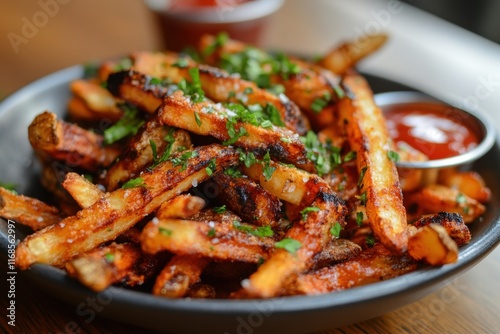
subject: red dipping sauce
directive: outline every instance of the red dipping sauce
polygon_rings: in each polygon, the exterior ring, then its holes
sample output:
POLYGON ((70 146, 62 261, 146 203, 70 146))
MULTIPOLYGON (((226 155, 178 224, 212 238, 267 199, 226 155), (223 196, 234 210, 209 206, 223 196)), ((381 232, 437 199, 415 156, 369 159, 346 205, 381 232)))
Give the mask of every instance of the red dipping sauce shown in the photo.
POLYGON ((145 0, 147 4, 153 12, 159 24, 165 47, 170 50, 179 51, 189 46, 196 46, 201 36, 205 34, 215 35, 220 32, 225 32, 232 38, 254 45, 258 45, 265 27, 266 19, 282 5, 283 0, 145 0))
POLYGON ((462 154, 476 147, 480 141, 480 139, 475 131, 469 126, 468 117, 459 112, 454 112, 452 107, 437 103, 404 103, 406 104, 388 105, 383 107, 390 135, 395 142, 404 142, 425 154, 431 160, 446 158, 462 154))

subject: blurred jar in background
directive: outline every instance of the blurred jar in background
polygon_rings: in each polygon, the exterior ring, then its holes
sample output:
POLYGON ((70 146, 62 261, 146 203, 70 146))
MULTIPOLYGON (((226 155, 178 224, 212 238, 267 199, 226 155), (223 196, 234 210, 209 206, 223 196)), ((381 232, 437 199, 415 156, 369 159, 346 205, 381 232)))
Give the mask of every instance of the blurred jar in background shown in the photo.
POLYGON ((164 47, 170 50, 179 51, 188 46, 195 46, 203 33, 216 34, 223 31, 228 33, 231 38, 243 41, 254 45, 258 45, 268 19, 270 15, 278 10, 285 0, 145 0, 146 5, 153 11, 160 28, 163 39, 164 47))

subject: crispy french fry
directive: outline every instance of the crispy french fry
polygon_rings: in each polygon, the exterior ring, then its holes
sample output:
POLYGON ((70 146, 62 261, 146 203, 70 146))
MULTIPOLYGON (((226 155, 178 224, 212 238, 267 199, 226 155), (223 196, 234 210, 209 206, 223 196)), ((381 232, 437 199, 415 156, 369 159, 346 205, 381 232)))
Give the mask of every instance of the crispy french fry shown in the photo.
POLYGON ((408 252, 412 258, 419 260, 423 260, 432 265, 442 265, 456 262, 458 258, 458 248, 456 243, 451 238, 444 227, 440 225, 431 223, 420 228, 409 237, 408 246, 408 252))
POLYGON ((337 74, 344 74, 349 69, 353 67, 356 63, 382 46, 387 41, 387 35, 383 34, 378 34, 374 35, 365 35, 361 38, 351 41, 345 42, 337 46, 324 56, 319 62, 320 65, 337 74))
POLYGON ((220 105, 211 103, 207 101, 195 103, 178 91, 166 98, 160 107, 158 116, 160 121, 164 124, 184 129, 200 135, 210 135, 222 141, 234 140, 234 145, 250 150, 263 155, 268 151, 272 155, 291 163, 305 170, 312 171, 316 168, 307 157, 305 147, 296 134, 287 129, 274 126, 269 129, 238 121, 234 125, 235 134, 232 139, 228 130, 229 115, 234 113, 220 105), (247 134, 241 136, 242 131, 247 134))
POLYGON ((187 293, 189 288, 194 284, 199 282, 201 273, 210 261, 208 258, 204 258, 188 255, 175 255, 164 268, 161 273, 157 277, 153 289, 153 294, 160 296, 171 298, 177 298, 182 297, 187 293))
POLYGON ((463 194, 457 190, 442 185, 434 184, 423 188, 414 193, 408 194, 405 199, 407 207, 414 209, 416 208, 417 214, 434 214, 442 211, 447 212, 455 212, 461 214, 465 223, 467 224, 471 223, 485 212, 485 207, 477 201, 463 194))
POLYGON ((183 194, 185 195, 180 195, 162 204, 157 211, 156 216, 159 219, 175 218, 184 219, 188 219, 202 210, 206 203, 201 197, 194 196, 187 194, 183 194))
POLYGON ((366 249, 354 258, 338 264, 329 267, 325 267, 313 272, 300 275, 288 288, 288 294, 292 293, 297 294, 317 294, 337 291, 368 284, 402 275, 417 269, 417 263, 407 255, 395 255, 387 250, 380 243, 374 246, 366 249))
POLYGON ((83 254, 68 262, 65 267, 69 275, 77 279, 84 285, 95 291, 101 291, 105 289, 109 286, 126 278, 140 260, 142 255, 139 247, 132 243, 121 244, 113 243, 111 245, 98 248, 88 253, 83 254))
POLYGON ((30 143, 35 150, 43 152, 48 155, 57 160, 64 161, 69 167, 79 167, 91 171, 95 171, 100 167, 107 166, 117 157, 118 152, 114 147, 102 147, 103 140, 102 136, 86 130, 76 125, 67 123, 57 119, 56 115, 46 111, 36 117, 30 125, 28 129, 30 143))
POLYGON ((191 77, 189 73, 189 68, 198 68, 201 86, 207 97, 216 102, 233 102, 248 105, 259 104, 263 106, 270 104, 274 106, 279 112, 287 128, 300 134, 304 134, 309 128, 308 121, 301 113, 297 105, 289 100, 284 96, 277 96, 259 87, 253 83, 229 74, 220 68, 197 64, 193 61, 185 57, 181 58, 179 55, 172 53, 157 53, 141 52, 133 54, 134 62, 133 69, 138 72, 160 78, 167 78, 173 82, 177 83, 182 80, 192 81, 191 77), (182 61, 184 66, 177 66, 182 61))
POLYGON ((106 241, 112 240, 139 221, 146 215, 156 210, 162 203, 187 190, 195 183, 200 183, 209 177, 205 169, 213 158, 217 163, 214 173, 218 172, 236 163, 238 159, 238 155, 233 149, 216 145, 211 145, 198 148, 192 151, 190 163, 185 165, 166 161, 153 170, 145 172, 136 180, 138 184, 132 188, 122 188, 108 194, 100 199, 93 205, 79 212, 78 215, 69 217, 58 223, 29 236, 18 245, 16 253, 16 265, 20 268, 26 268, 35 262, 44 263, 60 266, 76 255, 89 250, 106 241))
MULTIPOLYGON (((116 105, 116 100, 109 91, 104 88, 97 83, 84 80, 75 80, 70 84, 70 88, 73 94, 82 101, 89 112, 89 118, 85 118, 85 120, 92 120, 92 121, 104 119, 108 119, 111 121, 116 121, 122 117, 123 113, 116 105)), ((71 110, 71 103, 70 105, 69 104, 71 110)))
POLYGON ((371 90, 364 78, 357 74, 351 73, 344 77, 344 84, 353 95, 352 99, 346 98, 340 102, 340 112, 346 126, 346 130, 351 148, 357 152, 357 162, 360 179, 358 183, 361 193, 366 195, 366 211, 371 226, 375 234, 386 248, 394 252, 401 253, 407 250, 407 238, 406 229, 407 225, 406 212, 403 204, 403 200, 396 167, 389 155, 391 149, 390 140, 381 110, 374 103, 371 90))
POLYGON ((156 118, 152 118, 145 123, 134 137, 130 140, 125 149, 107 171, 104 183, 109 191, 115 190, 127 181, 139 175, 141 171, 150 166, 155 160, 159 160, 163 156, 167 157, 176 152, 179 148, 190 149, 192 145, 189 134, 185 131, 163 126, 156 118), (156 150, 156 157, 153 156, 153 145, 156 150))
POLYGON ((470 242, 471 236, 469 228, 465 224, 463 218, 459 213, 440 212, 432 215, 427 215, 414 222, 412 225, 418 228, 431 224, 435 224, 443 226, 452 239, 457 243, 457 246, 461 246, 470 242))
MULTIPOLYGON (((172 219, 155 219, 145 226, 141 235, 141 244, 143 251, 150 254, 154 254, 164 250, 168 250, 177 254, 198 256, 224 260, 249 262, 256 263, 267 257, 268 251, 272 248, 274 241, 268 237, 260 237, 243 231, 236 225, 232 222, 223 221, 219 222, 172 219)), ((253 229, 252 225, 247 225, 239 223, 249 229, 253 229)))
POLYGON ((227 204, 228 208, 237 214, 245 221, 257 225, 264 226, 268 225, 274 228, 279 226, 281 218, 281 203, 277 197, 271 194, 253 181, 247 178, 241 177, 233 177, 220 173, 214 177, 214 181, 219 187, 219 199, 224 201, 227 204))
POLYGON ((473 171, 458 172, 454 169, 442 169, 439 174, 439 183, 451 188, 457 189, 460 192, 482 203, 487 203, 491 197, 491 191, 485 184, 484 180, 477 172, 473 171))
POLYGON ((84 177, 74 172, 69 172, 71 173, 66 174, 66 177, 62 184, 65 189, 67 190, 80 206, 82 208, 86 208, 92 205, 100 199, 105 193, 96 185, 92 183, 84 177))
POLYGON ((61 217, 58 209, 34 198, 16 194, 0 186, 0 217, 13 220, 20 224, 28 226, 35 231, 57 223, 61 220, 61 217))

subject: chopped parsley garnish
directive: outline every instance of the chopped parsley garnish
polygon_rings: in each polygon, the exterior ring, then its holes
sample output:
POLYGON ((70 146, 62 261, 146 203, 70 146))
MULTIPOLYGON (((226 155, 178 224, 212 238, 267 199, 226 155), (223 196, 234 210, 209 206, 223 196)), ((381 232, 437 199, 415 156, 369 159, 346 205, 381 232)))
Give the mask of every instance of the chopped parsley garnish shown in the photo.
POLYGON ((84 69, 84 75, 83 73, 84 78, 93 78, 97 77, 100 65, 98 62, 90 62, 83 65, 84 69))
POLYGON ((351 151, 347 153, 344 157, 344 162, 348 162, 356 159, 357 155, 356 151, 351 151))
POLYGON ((226 212, 227 211, 226 206, 227 205, 223 205, 221 206, 212 208, 212 212, 213 211, 216 213, 222 214, 226 212))
POLYGON ((132 179, 123 184, 121 188, 123 189, 127 189, 139 187, 145 187, 144 179, 140 177, 134 179, 132 179))
POLYGON ((301 217, 302 215, 302 220, 306 220, 307 219, 307 215, 312 212, 318 212, 320 209, 317 207, 307 207, 300 211, 301 217))
POLYGON ((316 134, 312 131, 308 131, 306 136, 300 137, 305 146, 307 154, 307 158, 311 160, 315 164, 317 171, 320 176, 329 173, 333 169, 337 167, 340 163, 340 149, 332 145, 330 140, 323 144, 318 138, 316 134))
POLYGON ((464 194, 460 193, 459 193, 456 198, 456 202, 459 204, 464 204, 466 202, 466 198, 464 194))
POLYGON ((248 225, 243 225, 238 221, 233 221, 233 227, 237 230, 259 237, 271 237, 275 234, 274 233, 270 226, 262 226, 256 227, 248 225))
POLYGON ((319 98, 316 98, 312 103, 310 107, 315 113, 319 113, 320 112, 328 105, 331 100, 331 94, 327 93, 325 93, 323 97, 319 98))
POLYGON ((124 114, 121 119, 116 122, 115 124, 104 130, 104 144, 111 144, 124 138, 130 135, 135 135, 139 129, 145 122, 140 116, 139 110, 134 106, 126 104, 122 104, 118 107, 124 111, 124 114))
POLYGON ((127 70, 131 68, 133 64, 131 59, 127 57, 122 59, 117 62, 114 68, 114 71, 122 71, 127 70))
POLYGON ((338 238, 340 235, 341 230, 343 229, 340 223, 339 222, 335 222, 330 229, 330 234, 338 238))
POLYGON ((196 151, 187 151, 179 156, 174 158, 171 160, 174 166, 178 166, 180 165, 182 166, 180 170, 181 172, 187 169, 188 161, 190 159, 198 156, 198 152, 196 151))
POLYGON ((285 250, 288 252, 293 254, 297 252, 297 250, 301 248, 302 246, 301 242, 292 238, 285 238, 280 241, 274 244, 276 248, 280 248, 285 250))
POLYGON ((364 192, 359 196, 358 197, 359 201, 360 199, 360 204, 364 206, 365 205, 366 205, 367 200, 367 196, 366 192, 364 192))
POLYGON ((224 32, 222 32, 215 36, 214 42, 207 46, 202 52, 203 56, 209 56, 213 54, 219 47, 224 46, 224 45, 229 38, 228 34, 224 32))
POLYGON ((172 66, 181 68, 185 68, 189 66, 189 62, 187 58, 185 57, 180 57, 177 61, 172 64, 172 66))
POLYGON ((212 238, 213 237, 217 236, 216 235, 216 231, 215 228, 210 228, 208 232, 207 231, 207 236, 212 238))
POLYGON ((248 133, 244 127, 242 126, 241 125, 237 132, 234 127, 236 123, 234 120, 228 119, 226 123, 226 128, 228 132, 229 139, 225 140, 222 144, 225 145, 230 145, 234 144, 237 140, 243 136, 247 136, 249 134, 248 133))
POLYGON ((196 67, 188 68, 188 72, 191 78, 191 83, 185 80, 181 80, 177 85, 178 89, 182 91, 186 96, 189 96, 192 101, 196 103, 201 102, 205 100, 205 95, 203 90, 201 84, 199 73, 199 69, 196 67))
POLYGON ((375 244, 375 240, 373 236, 374 235, 369 235, 367 236, 366 237, 366 245, 370 247, 373 247, 375 244))
POLYGON ((0 187, 4 187, 3 188, 10 191, 14 193, 17 193, 17 185, 13 183, 8 183, 0 182, 0 187))
POLYGON ((175 133, 175 128, 169 128, 169 132, 168 133, 165 137, 164 139, 168 144, 163 153, 160 157, 157 155, 157 147, 155 142, 151 140, 150 141, 150 145, 152 150, 153 158, 153 162, 149 169, 153 169, 161 163, 167 160, 169 157, 173 148, 174 143, 175 139, 173 136, 174 131, 175 133))
POLYGON ((263 158, 263 173, 266 180, 267 181, 269 181, 271 179, 272 175, 276 169, 275 167, 270 166, 271 159, 270 157, 269 150, 263 158))
POLYGON ((173 231, 169 229, 161 227, 159 227, 159 233, 163 235, 168 237, 172 235, 173 231))
POLYGON ((108 263, 113 263, 114 259, 115 259, 115 255, 109 252, 104 255, 105 262, 106 261, 108 263))
POLYGON ((390 150, 386 153, 388 154, 388 158, 392 161, 394 162, 398 162, 400 159, 399 153, 398 153, 394 151, 390 150))
POLYGON ((198 113, 195 110, 194 114, 195 120, 198 126, 201 126, 202 122, 198 113))
POLYGON ((243 175, 240 170, 236 167, 232 167, 225 170, 224 173, 225 174, 232 177, 237 178, 242 177, 243 175))
POLYGON ((247 167, 249 167, 258 162, 253 152, 246 152, 243 150, 239 148, 238 147, 237 151, 239 154, 239 160, 247 167))
POLYGON ((358 226, 362 226, 363 224, 364 215, 363 212, 359 211, 357 212, 356 213, 356 223, 358 226))
POLYGON ((209 165, 205 168, 205 172, 206 170, 208 176, 212 176, 212 175, 216 168, 216 159, 214 158, 210 160, 209 165))

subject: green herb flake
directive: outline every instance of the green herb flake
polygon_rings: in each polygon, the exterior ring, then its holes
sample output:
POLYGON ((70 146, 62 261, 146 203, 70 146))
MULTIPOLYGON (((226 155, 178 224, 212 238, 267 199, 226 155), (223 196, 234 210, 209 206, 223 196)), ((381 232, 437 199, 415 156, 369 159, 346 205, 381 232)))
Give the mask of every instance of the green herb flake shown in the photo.
POLYGON ((390 150, 386 153, 388 154, 388 158, 392 161, 394 162, 398 162, 400 160, 400 156, 399 153, 396 152, 392 150, 390 150))
POLYGON ((365 241, 367 246, 372 247, 375 245, 375 240, 373 235, 367 235, 365 241))
POLYGON ((186 170, 189 160, 189 159, 194 158, 198 156, 198 152, 196 151, 187 151, 179 156, 174 158, 171 160, 173 165, 176 166, 182 166, 180 170, 181 172, 185 170, 186 170))
POLYGON ((312 103, 310 107, 313 112, 318 113, 319 113, 330 103, 331 99, 331 95, 327 93, 322 97, 320 98, 316 98, 312 103))
POLYGON ((0 187, 1 187, 11 192, 16 193, 17 193, 17 188, 18 186, 16 184, 12 183, 0 182, 0 187))
POLYGON ((123 184, 121 188, 123 189, 127 189, 139 187, 145 187, 144 179, 140 177, 134 179, 132 179, 123 184))
POLYGON ((306 220, 307 219, 307 215, 312 212, 318 212, 320 209, 317 207, 307 207, 300 211, 301 217, 302 215, 302 220, 306 220))
POLYGON ((343 229, 340 223, 339 222, 335 222, 330 229, 330 234, 333 236, 338 238, 340 235, 341 230, 343 229))
POLYGON ((198 113, 195 110, 194 114, 195 120, 198 126, 201 126, 202 122, 198 113))
POLYGON ((279 248, 286 250, 288 252, 293 254, 297 252, 302 246, 301 242, 292 238, 285 238, 278 242, 275 242, 274 247, 279 248))
POLYGON ((356 197, 360 200, 360 204, 364 206, 366 205, 367 200, 367 196, 366 192, 364 192, 359 196, 356 197))
POLYGON ((159 227, 159 233, 162 235, 169 237, 172 235, 173 231, 169 229, 161 227, 159 227))
POLYGON ((226 43, 229 38, 228 34, 224 32, 220 32, 215 38, 213 43, 209 45, 202 51, 202 55, 206 57, 212 55, 218 48, 222 47, 226 43))
POLYGON ((216 232, 215 228, 210 228, 207 233, 207 236, 211 238, 216 236, 216 232))
POLYGON ((205 172, 206 170, 208 176, 212 176, 213 173, 216 169, 216 159, 214 158, 210 160, 209 165, 205 168, 205 172))
POLYGON ((364 215, 363 212, 359 211, 357 212, 356 213, 356 223, 358 226, 362 226, 363 224, 364 215))
POLYGON ((357 184, 358 188, 363 188, 363 180, 367 170, 367 167, 366 166, 362 168, 359 176, 358 182, 357 184))
POLYGON ((466 196, 464 194, 460 193, 459 193, 456 198, 456 202, 459 204, 463 204, 466 203, 466 196))
POLYGON ((271 237, 275 234, 274 233, 270 226, 260 226, 256 227, 249 225, 244 225, 242 224, 238 221, 233 221, 233 227, 237 230, 259 237, 271 237))
POLYGON ((352 160, 356 159, 357 155, 356 151, 351 151, 347 153, 344 157, 344 162, 354 161, 352 160))
POLYGON ((185 68, 189 66, 189 63, 188 58, 184 57, 180 57, 177 61, 172 64, 172 66, 181 68, 185 68))
POLYGON ((114 71, 122 71, 127 70, 131 68, 133 64, 131 59, 127 57, 122 59, 117 62, 114 68, 114 71))
POLYGON ((263 158, 263 174, 267 182, 268 181, 272 178, 272 175, 276 169, 275 167, 270 166, 271 160, 269 150, 263 158))
POLYGON ((233 167, 226 169, 223 174, 236 178, 242 177, 243 175, 239 169, 235 167, 233 167))
POLYGON ((123 104, 119 106, 124 112, 123 117, 115 123, 115 124, 104 130, 104 143, 109 145, 131 135, 135 135, 139 129, 145 122, 140 116, 139 110, 135 107, 127 104, 123 104))
POLYGON ((115 259, 115 255, 109 252, 104 255, 105 262, 106 261, 108 263, 113 263, 114 259, 115 259))
POLYGON ((227 211, 226 206, 227 205, 223 205, 221 206, 212 208, 212 211, 216 213, 221 214, 225 213, 227 211))

